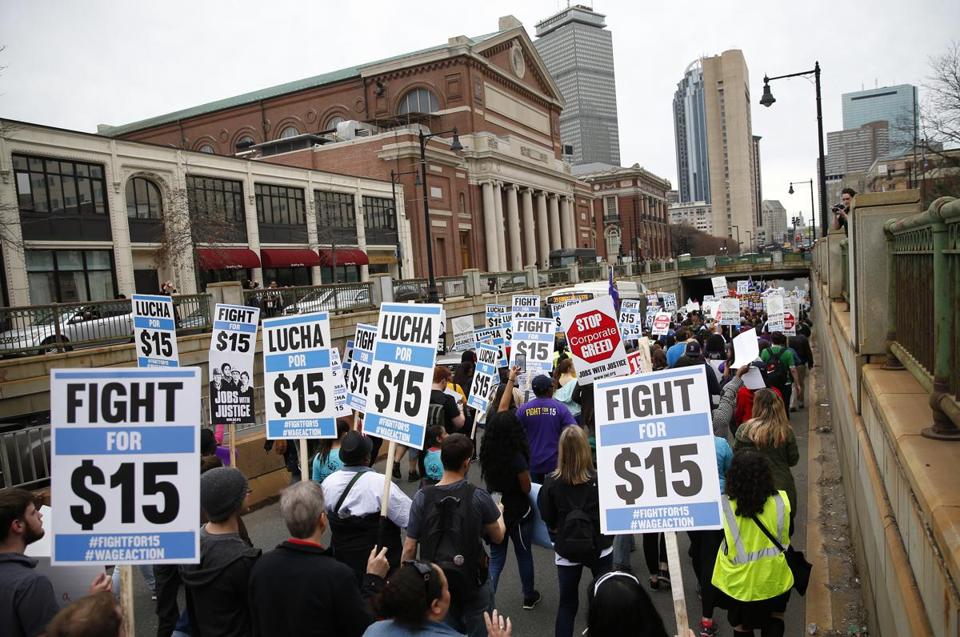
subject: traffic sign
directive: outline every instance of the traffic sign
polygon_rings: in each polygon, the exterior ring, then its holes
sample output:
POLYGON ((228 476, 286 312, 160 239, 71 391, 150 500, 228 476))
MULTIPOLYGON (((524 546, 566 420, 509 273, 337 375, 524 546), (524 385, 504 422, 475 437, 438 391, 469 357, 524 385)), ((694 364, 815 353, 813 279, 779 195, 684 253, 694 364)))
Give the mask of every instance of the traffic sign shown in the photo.
POLYGON ((361 412, 365 412, 372 370, 374 347, 376 336, 376 326, 357 323, 356 331, 346 383, 347 393, 347 404, 353 409, 361 412))
POLYGON ((705 367, 701 365, 600 381, 596 384, 595 393, 598 481, 599 485, 601 532, 605 534, 627 534, 663 531, 721 529, 719 480, 705 367))
POLYGON ((293 316, 265 319, 263 323, 264 337, 264 392, 267 439, 306 438, 336 438, 334 384, 331 363, 329 312, 318 312, 293 316))
POLYGON ((171 296, 132 294, 134 333, 134 337, 137 353, 138 367, 179 367, 175 313, 171 296))
POLYGON ((561 309, 561 321, 580 385, 588 385, 599 379, 627 374, 629 369, 624 344, 622 340, 612 297, 606 295, 561 309))
POLYGON ((51 406, 51 437, 52 563, 57 564, 130 564, 195 563, 199 562, 199 495, 200 369, 192 367, 128 370, 113 368, 52 370, 50 386, 51 406))

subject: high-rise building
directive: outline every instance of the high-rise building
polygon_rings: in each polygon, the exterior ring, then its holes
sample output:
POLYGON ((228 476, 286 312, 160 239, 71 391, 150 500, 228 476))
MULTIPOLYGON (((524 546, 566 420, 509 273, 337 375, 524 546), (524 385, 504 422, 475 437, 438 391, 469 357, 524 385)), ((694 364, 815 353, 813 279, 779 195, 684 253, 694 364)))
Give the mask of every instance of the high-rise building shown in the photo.
POLYGON ((707 149, 707 136, 702 63, 698 58, 687 67, 682 80, 678 83, 673 102, 679 197, 679 202, 693 202, 698 201, 710 203, 711 199, 709 163, 707 149))
POLYGON ((535 47, 559 89, 565 102, 559 121, 561 144, 572 146, 572 164, 599 162, 619 166, 620 158, 615 79, 611 32, 606 29, 605 16, 585 6, 575 4, 537 24, 535 47))
POLYGON ((762 210, 762 226, 765 232, 761 233, 758 230, 757 239, 759 244, 761 241, 761 234, 765 235, 765 242, 760 244, 770 243, 779 244, 783 243, 787 232, 787 215, 784 207, 779 200, 763 200, 761 208, 762 210))
POLYGON ((918 106, 917 87, 909 84, 885 87, 842 94, 843 129, 856 129, 871 122, 888 121, 890 152, 894 154, 905 152, 913 147, 918 122, 918 106))
POLYGON ((669 205, 670 223, 674 225, 685 224, 708 234, 713 234, 713 219, 710 204, 702 201, 677 203, 669 205))
POLYGON ((887 121, 881 120, 865 124, 857 128, 831 132, 827 132, 827 155, 825 159, 826 172, 828 176, 866 172, 876 159, 889 155, 889 138, 891 130, 887 121))
POLYGON ((755 221, 758 225, 763 223, 762 214, 762 185, 761 172, 760 149, 760 144, 761 136, 753 135, 753 147, 754 177, 755 189, 756 213, 755 221))
POLYGON ((752 128, 750 90, 748 69, 742 51, 733 48, 719 55, 702 59, 705 114, 710 175, 711 204, 714 218, 713 225, 715 236, 733 237, 737 228, 742 238, 748 232, 754 232, 757 225, 757 160, 752 128))

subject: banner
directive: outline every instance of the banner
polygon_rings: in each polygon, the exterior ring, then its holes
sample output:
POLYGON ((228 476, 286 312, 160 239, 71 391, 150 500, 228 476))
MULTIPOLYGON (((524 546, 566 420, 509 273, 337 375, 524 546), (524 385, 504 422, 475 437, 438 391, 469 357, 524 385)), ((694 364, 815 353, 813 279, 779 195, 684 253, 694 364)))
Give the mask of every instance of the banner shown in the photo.
POLYGON ((640 301, 635 299, 624 299, 621 303, 619 321, 623 340, 636 340, 642 335, 642 321, 640 315, 640 301))
POLYGON ((370 382, 376 333, 376 326, 358 323, 352 349, 349 370, 347 374, 347 403, 351 408, 360 412, 365 412, 370 382))
POLYGON ((711 277, 711 281, 714 292, 714 297, 719 298, 723 298, 729 295, 726 278, 725 276, 719 276, 715 277, 711 277))
POLYGON ((219 426, 232 424, 239 425, 255 425, 253 370, 256 344, 256 336, 260 310, 254 307, 220 304, 215 307, 209 355, 209 399, 212 425, 219 426))
POLYGON ((364 426, 364 433, 418 449, 423 448, 436 353, 436 342, 440 335, 442 312, 442 306, 435 304, 409 304, 381 303, 372 368, 372 384, 364 426))
POLYGON ((134 341, 136 345, 138 367, 179 367, 178 348, 173 300, 171 296, 132 294, 134 333, 134 341))
POLYGON ((603 534, 627 534, 662 531, 721 529, 720 492, 706 368, 699 366, 666 370, 622 378, 599 381, 595 389, 596 440, 601 530, 603 534))
POLYGON ((617 321, 612 296, 602 296, 561 310, 561 322, 565 333, 580 385, 588 385, 599 379, 627 374, 629 369, 626 359, 626 352, 617 321))
POLYGON ((512 319, 523 318, 540 318, 540 297, 537 295, 515 295, 512 296, 512 319))
POLYGON ((263 319, 264 392, 267 439, 302 438, 336 438, 336 411, 334 381, 331 364, 330 329, 328 311, 291 316, 263 319))
POLYGON ((488 408, 491 389, 499 382, 498 371, 499 354, 498 349, 494 346, 482 343, 478 343, 476 347, 477 361, 469 396, 466 404, 481 412, 485 412, 488 408))
POLYGON ((466 351, 472 349, 474 345, 474 323, 472 314, 466 316, 456 317, 451 320, 452 324, 454 336, 454 340, 453 351, 466 351))
POLYGON ((531 318, 514 319, 510 366, 516 364, 516 355, 523 355, 526 359, 525 371, 518 380, 518 386, 525 394, 530 391, 532 379, 541 374, 549 376, 553 368, 554 321, 550 319, 531 318))
POLYGON ((50 378, 51 422, 51 499, 54 503, 52 525, 52 564, 151 564, 199 562, 199 502, 200 368, 155 368, 135 370, 116 368, 52 370, 50 378))

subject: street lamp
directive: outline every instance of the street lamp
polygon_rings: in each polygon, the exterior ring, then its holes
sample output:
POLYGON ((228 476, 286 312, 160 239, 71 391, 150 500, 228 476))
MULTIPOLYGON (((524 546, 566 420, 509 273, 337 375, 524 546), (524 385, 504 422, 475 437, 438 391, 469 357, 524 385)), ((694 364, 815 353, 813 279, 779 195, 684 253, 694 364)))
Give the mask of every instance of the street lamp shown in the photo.
POLYGON ((811 244, 816 240, 816 226, 815 219, 814 196, 814 183, 812 179, 804 181, 790 182, 788 193, 792 195, 795 192, 793 187, 794 183, 798 184, 806 184, 810 186, 811 208, 811 244))
POLYGON ((391 169, 392 206, 394 215, 396 220, 398 235, 397 251, 398 263, 398 277, 403 280, 402 262, 403 264, 401 248, 399 241, 399 231, 400 225, 399 218, 396 217, 397 213, 396 196, 396 186, 399 182, 399 177, 412 174, 415 175, 415 186, 421 186, 420 176, 420 172, 416 170, 397 172, 391 169))
POLYGON ((454 152, 462 151, 463 147, 459 140, 457 127, 449 130, 424 135, 422 128, 419 132, 419 142, 421 166, 420 165, 423 197, 424 230, 426 245, 426 252, 428 272, 427 303, 438 303, 439 297, 434 272, 432 242, 430 226, 429 205, 429 192, 426 167, 426 144, 429 139, 441 135, 451 133, 453 134, 450 150, 454 152))
POLYGON ((813 70, 772 77, 764 76, 764 88, 763 95, 760 100, 761 105, 769 107, 776 101, 770 89, 769 82, 775 80, 814 74, 815 83, 818 136, 819 154, 818 160, 819 174, 819 191, 821 223, 823 237, 828 233, 828 223, 826 203, 826 189, 824 143, 821 100, 821 85, 820 81, 821 69, 817 60, 813 70))

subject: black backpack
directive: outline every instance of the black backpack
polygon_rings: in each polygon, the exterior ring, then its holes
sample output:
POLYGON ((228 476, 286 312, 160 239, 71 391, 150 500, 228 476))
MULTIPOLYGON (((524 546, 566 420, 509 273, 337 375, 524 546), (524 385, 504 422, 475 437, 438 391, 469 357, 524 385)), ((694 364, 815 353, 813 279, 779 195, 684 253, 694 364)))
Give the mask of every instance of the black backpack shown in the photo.
POLYGON ((786 387, 789 376, 789 371, 786 365, 781 358, 785 351, 785 348, 776 353, 770 348, 770 356, 766 364, 766 382, 768 387, 775 387, 782 390, 786 387))
POLYGON ((489 559, 482 543, 483 524, 473 504, 476 487, 464 480, 453 490, 432 486, 424 488, 423 520, 419 539, 420 559, 437 564, 445 573, 453 599, 465 599, 474 595, 487 580, 489 559))
MULTIPOLYGON (((556 534, 554 545, 556 553, 570 561, 588 565, 595 564, 599 558, 601 552, 596 520, 587 513, 586 508, 590 499, 591 493, 596 493, 597 484, 595 478, 583 488, 579 489, 583 494, 578 503, 571 498, 573 507, 566 515, 556 534)), ((568 487, 573 491, 574 487, 568 487)))

